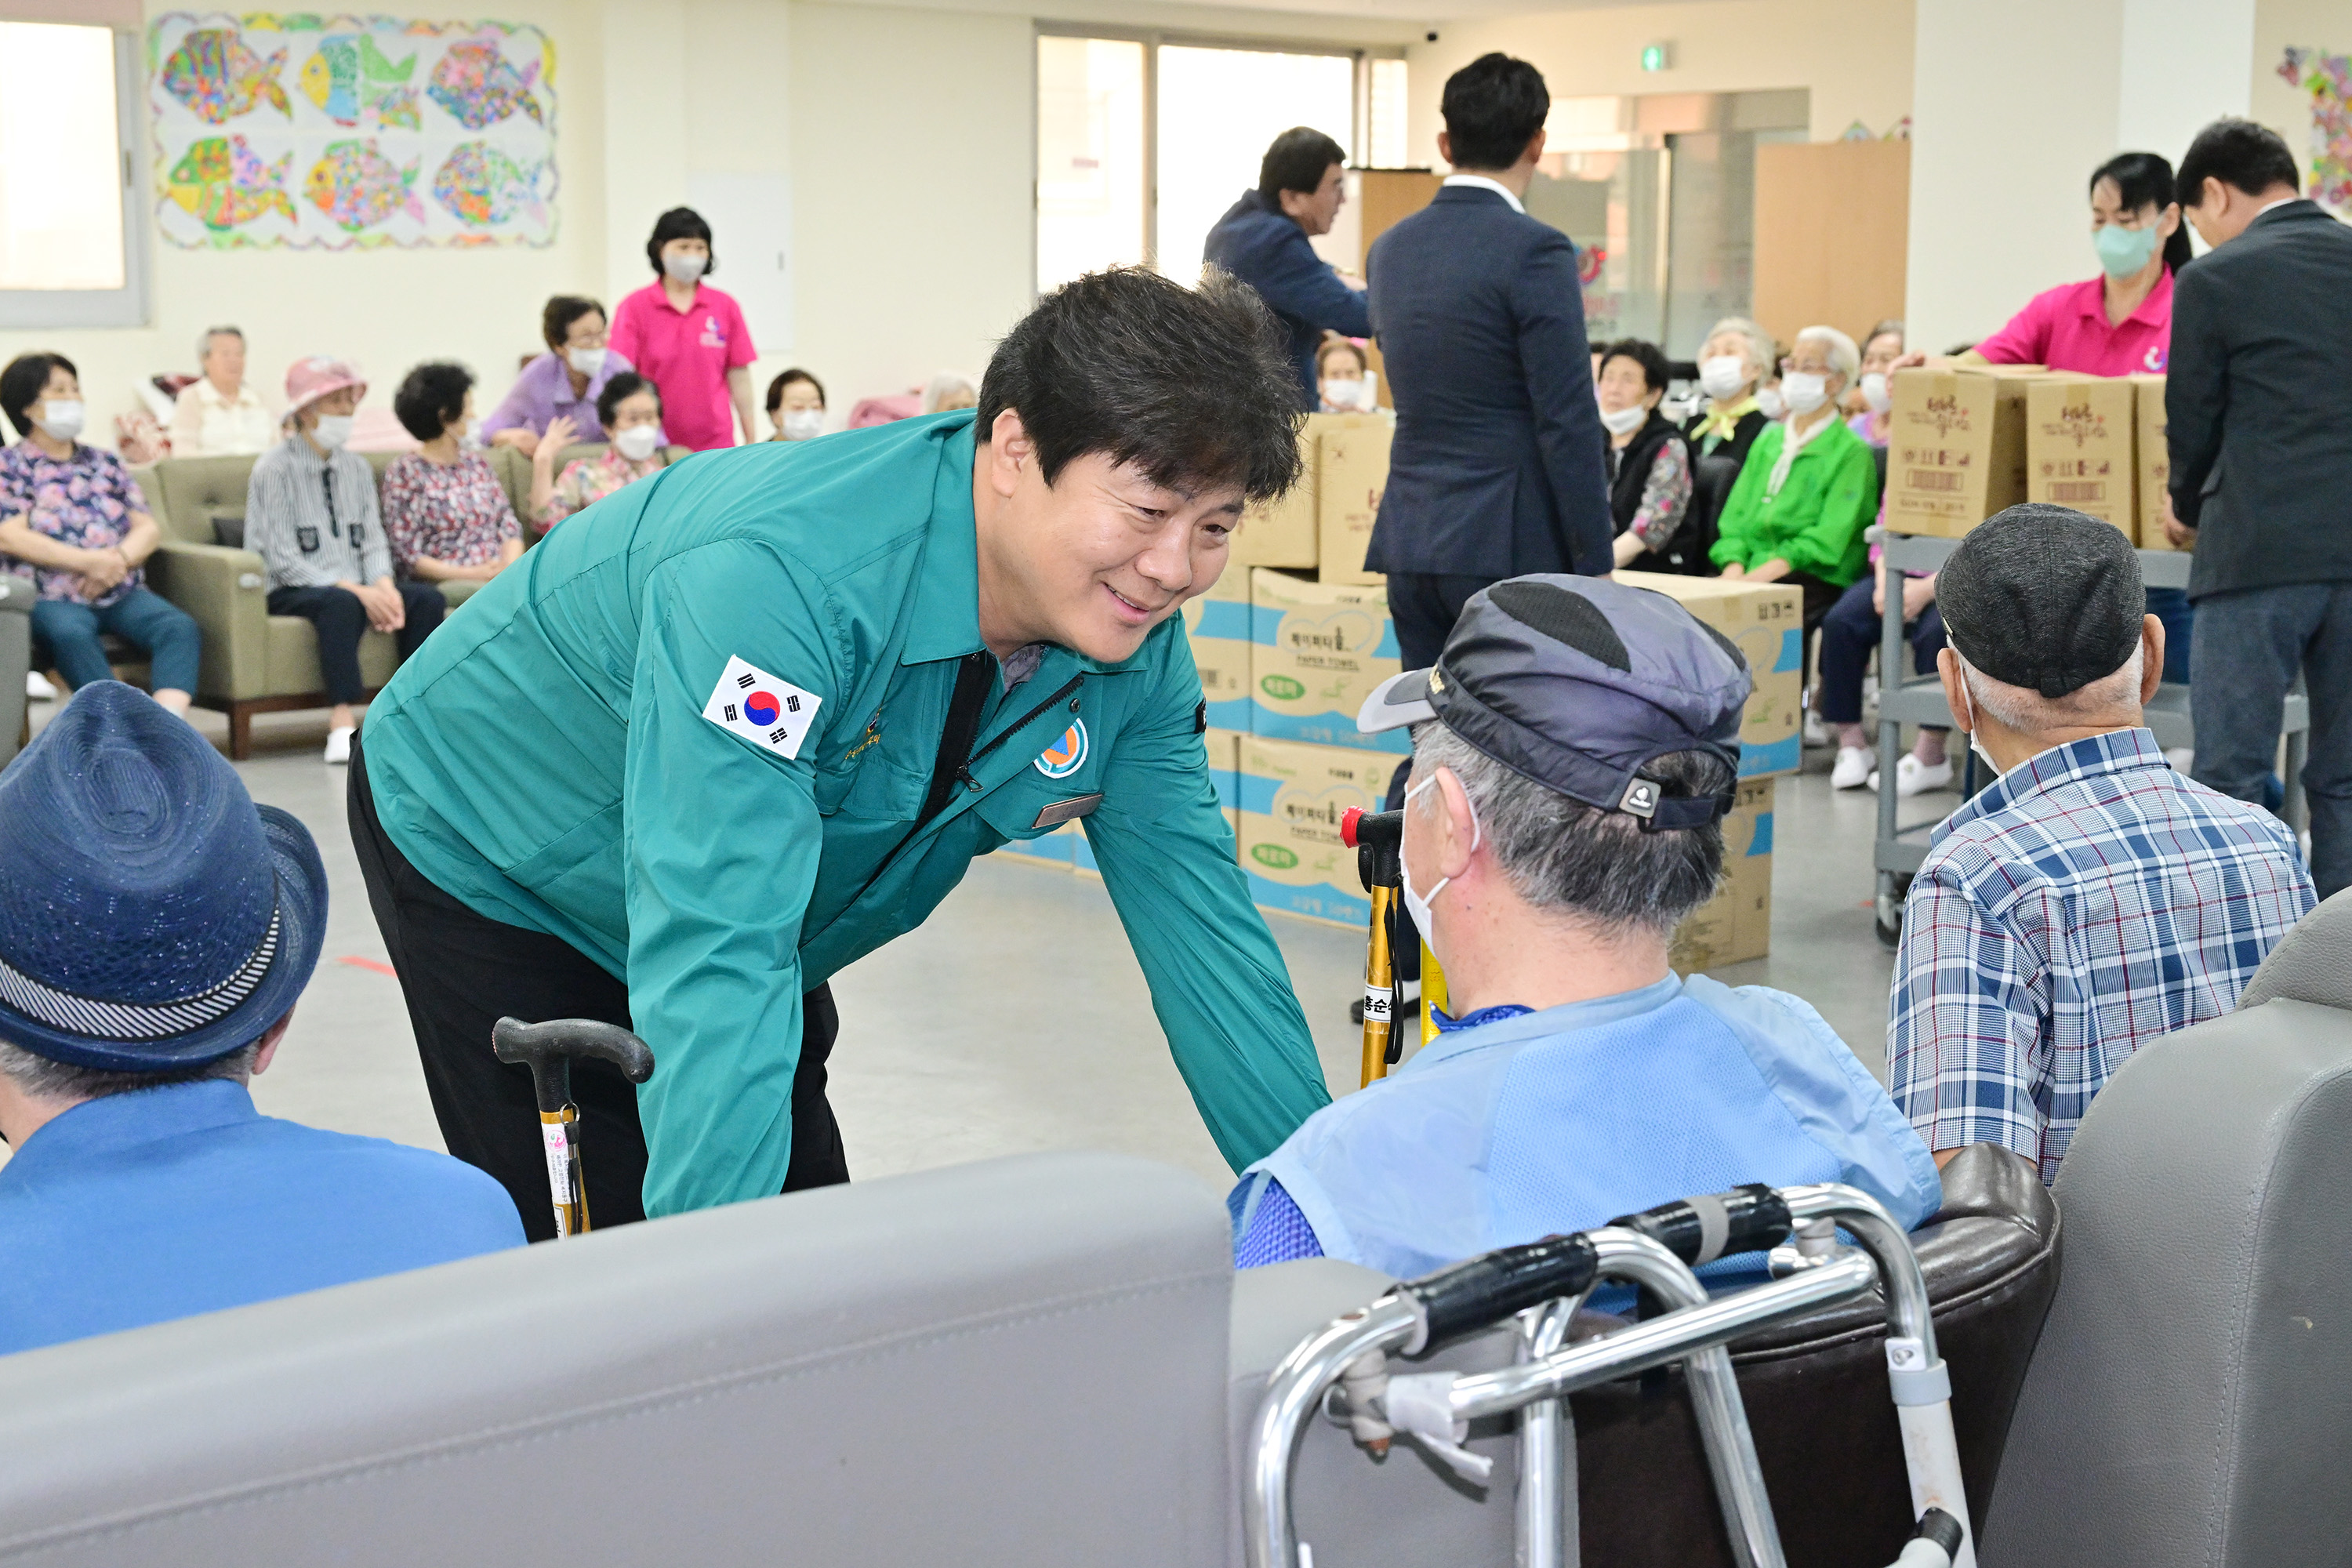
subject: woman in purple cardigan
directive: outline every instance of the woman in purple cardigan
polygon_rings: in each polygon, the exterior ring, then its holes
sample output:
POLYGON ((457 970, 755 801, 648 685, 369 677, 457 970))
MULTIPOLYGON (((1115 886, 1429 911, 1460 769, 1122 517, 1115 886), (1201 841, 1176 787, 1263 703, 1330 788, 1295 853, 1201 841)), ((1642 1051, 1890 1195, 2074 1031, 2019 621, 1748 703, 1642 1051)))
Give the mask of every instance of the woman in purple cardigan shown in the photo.
POLYGON ((542 311, 542 335, 551 351, 530 361, 502 400, 484 422, 482 439, 491 445, 508 445, 531 456, 551 420, 560 416, 572 420, 575 440, 594 443, 608 438, 595 414, 598 396, 614 375, 634 369, 626 360, 606 347, 608 321, 599 302, 583 297, 557 295, 550 300, 542 311))

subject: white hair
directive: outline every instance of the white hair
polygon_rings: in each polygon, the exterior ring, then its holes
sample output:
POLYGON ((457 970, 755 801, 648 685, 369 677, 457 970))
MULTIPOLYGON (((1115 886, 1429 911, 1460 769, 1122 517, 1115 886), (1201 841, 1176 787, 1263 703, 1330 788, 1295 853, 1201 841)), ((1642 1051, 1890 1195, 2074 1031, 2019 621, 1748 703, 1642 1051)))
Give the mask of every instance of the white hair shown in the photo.
POLYGON ((1860 371, 1860 351, 1851 337, 1838 328, 1823 325, 1814 325, 1800 330, 1795 341, 1799 345, 1811 341, 1822 344, 1825 350, 1832 371, 1843 376, 1844 386, 1852 387, 1860 371))
POLYGON ((969 395, 977 402, 978 389, 971 378, 960 373, 943 372, 933 376, 926 385, 921 395, 920 412, 925 415, 939 412, 948 397, 961 393, 969 395))
POLYGON ((1709 330, 1703 342, 1727 333, 1738 336, 1747 344, 1746 358, 1750 371, 1760 379, 1770 376, 1777 357, 1775 342, 1753 321, 1744 317, 1727 316, 1717 321, 1709 330))
POLYGON ((2139 706, 2146 643, 2137 642, 2129 658, 2116 670, 2057 699, 2045 698, 2035 690, 2001 682, 1978 669, 1954 647, 1971 704, 2015 732, 2035 734, 2081 721, 2084 718, 2121 708, 2139 706))
POLYGON ((221 325, 208 328, 200 335, 198 357, 199 364, 209 354, 213 341, 219 336, 235 337, 242 345, 247 340, 239 328, 233 325, 221 325))

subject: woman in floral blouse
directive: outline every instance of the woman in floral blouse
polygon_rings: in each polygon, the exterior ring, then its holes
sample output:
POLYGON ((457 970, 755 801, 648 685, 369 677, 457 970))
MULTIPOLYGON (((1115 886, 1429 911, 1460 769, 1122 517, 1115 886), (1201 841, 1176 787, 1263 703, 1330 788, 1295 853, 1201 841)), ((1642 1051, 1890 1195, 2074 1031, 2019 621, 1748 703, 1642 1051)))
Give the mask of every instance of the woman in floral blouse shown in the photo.
POLYGON ((472 373, 453 363, 430 362, 412 369, 394 395, 394 416, 422 443, 418 451, 397 458, 386 469, 381 488, 381 511, 396 568, 402 575, 425 582, 486 581, 521 556, 521 531, 509 497, 481 450, 464 444, 473 412, 472 373))
POLYGON ((574 459, 556 476, 555 461, 574 435, 569 419, 554 419, 534 454, 531 506, 537 525, 547 530, 577 510, 663 468, 667 460, 661 443, 661 404, 654 384, 632 372, 614 376, 598 398, 597 416, 613 438, 607 450, 598 458, 574 459))
POLYGON ((0 372, 0 408, 23 439, 0 451, 0 567, 37 584, 32 628, 73 688, 111 677, 100 634, 112 633, 149 651, 152 695, 167 709, 184 715, 198 677, 202 636, 194 619, 144 586, 142 564, 162 542, 159 526, 146 511, 137 483, 118 456, 78 442, 85 414, 76 367, 60 354, 33 353, 19 356, 0 372))

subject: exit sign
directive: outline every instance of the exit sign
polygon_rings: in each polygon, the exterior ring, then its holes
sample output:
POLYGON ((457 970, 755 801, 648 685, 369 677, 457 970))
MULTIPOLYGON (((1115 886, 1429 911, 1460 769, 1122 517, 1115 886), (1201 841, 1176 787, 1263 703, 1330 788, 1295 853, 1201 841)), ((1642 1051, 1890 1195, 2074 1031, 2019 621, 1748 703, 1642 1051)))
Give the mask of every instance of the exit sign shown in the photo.
POLYGON ((1664 43, 1656 43, 1646 47, 1642 50, 1640 58, 1641 69, 1646 72, 1660 72, 1671 68, 1671 46, 1664 43))

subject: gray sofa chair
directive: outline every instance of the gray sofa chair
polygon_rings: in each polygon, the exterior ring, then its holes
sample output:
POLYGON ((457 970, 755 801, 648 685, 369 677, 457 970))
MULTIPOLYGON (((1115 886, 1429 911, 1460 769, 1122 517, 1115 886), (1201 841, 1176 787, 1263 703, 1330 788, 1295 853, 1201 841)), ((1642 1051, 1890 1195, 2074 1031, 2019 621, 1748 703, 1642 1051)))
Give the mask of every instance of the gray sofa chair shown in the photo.
POLYGON ((2352 1266, 2347 1266, 2347 1215, 2352 1214, 2352 891, 2318 907, 2271 953, 2235 1011, 2142 1047, 2100 1091, 2069 1149, 2055 1186, 2069 1232, 2063 1279, 2030 1369, 1979 1552, 1986 1568, 2074 1568, 2098 1562, 2147 1568, 2286 1568, 2343 1562, 2352 1532, 2352 1490, 2343 1473, 2352 1448, 2352 1266))
POLYGON ((25 740, 27 723, 26 677, 31 667, 30 608, 36 595, 32 583, 9 574, 0 574, 0 767, 14 758, 25 740))
POLYGON ((252 1563, 640 1565, 1119 1563, 1124 1568, 1208 1568, 1222 1562, 1230 1508, 1223 1447, 1231 1263, 1228 1221, 1215 1194, 1184 1173, 1120 1156, 1026 1157, 814 1192, 643 1225, 0 1359, 0 1563, 243 1568, 252 1563))

